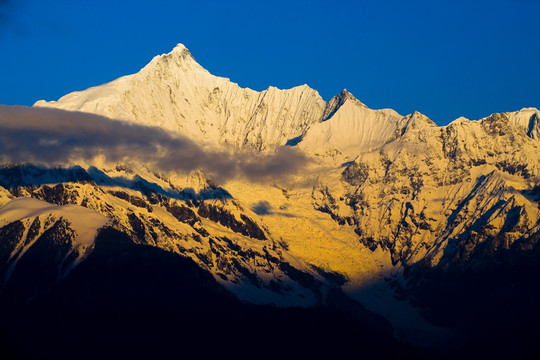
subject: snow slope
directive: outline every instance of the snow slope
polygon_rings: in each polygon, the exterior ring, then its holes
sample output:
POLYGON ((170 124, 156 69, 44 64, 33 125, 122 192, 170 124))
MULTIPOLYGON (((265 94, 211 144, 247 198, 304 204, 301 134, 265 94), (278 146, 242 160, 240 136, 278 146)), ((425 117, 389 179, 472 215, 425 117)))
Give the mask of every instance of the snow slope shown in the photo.
POLYGON ((85 207, 74 205, 69 205, 59 206, 35 199, 23 197, 14 199, 0 207, 0 226, 16 221, 24 219, 31 219, 42 216, 52 216, 56 218, 62 218, 68 221, 77 234, 74 240, 74 245, 79 245, 88 246, 92 244, 98 229, 108 223, 108 218, 100 214, 85 207))
POLYGON ((37 101, 35 106, 50 107, 96 113, 104 116, 132 121, 140 124, 157 126, 180 133, 201 142, 251 148, 264 151, 284 144, 289 140, 300 135, 312 123, 320 119, 324 110, 325 103, 317 92, 305 85, 286 90, 269 87, 266 91, 259 92, 246 88, 242 88, 228 79, 212 75, 195 61, 191 54, 182 44, 178 44, 170 53, 157 56, 138 73, 117 79, 109 83, 69 94, 56 101, 37 101))
POLYGON ((5 292, 31 297, 45 291, 63 278, 92 251, 98 230, 109 223, 109 218, 88 208, 77 205, 69 205, 59 206, 33 198, 27 197, 8 199, 2 196, 2 202, 8 201, 0 207, 0 241, 2 245, 0 253, 0 293, 5 292), (18 289, 22 288, 22 294, 18 289))
MULTIPOLYGON (((113 219, 118 228, 144 243, 186 255, 211 272, 222 284, 245 300, 281 304, 314 305, 325 293, 311 292, 289 267, 279 267, 280 262, 289 264, 323 287, 336 285, 325 281, 324 274, 341 278, 345 292, 384 314, 383 303, 395 304, 394 291, 385 283, 390 279, 412 292, 433 271, 456 269, 482 268, 500 254, 518 253, 534 247, 540 234, 540 112, 533 108, 492 115, 476 121, 460 118, 441 128, 419 112, 403 116, 390 109, 374 110, 367 107, 346 90, 326 103, 315 90, 305 85, 286 90, 271 87, 261 93, 241 87, 225 78, 213 76, 198 64, 183 45, 178 45, 171 53, 158 56, 139 72, 90 89, 69 94, 56 101, 39 101, 34 105, 90 112, 178 132, 202 144, 219 147, 245 148, 268 153, 285 144, 297 147, 312 159, 304 173, 287 182, 278 180, 270 184, 257 184, 238 179, 231 179, 217 190, 199 171, 184 179, 177 174, 157 174, 143 167, 132 169, 93 169, 85 167, 98 185, 71 185, 62 189, 72 203, 81 204, 113 219), (378 303, 374 296, 379 293, 387 299, 378 303)), ((407 334, 407 319, 415 319, 419 337, 433 330, 405 299, 401 307, 406 314, 386 314, 402 334, 407 334)), ((46 191, 26 186, 1 191, 46 199, 46 191)))
POLYGON ((381 146, 395 136, 403 117, 392 109, 376 110, 369 109, 345 89, 341 94, 331 100, 330 105, 331 112, 324 121, 312 125, 304 135, 298 146, 308 153, 326 156, 333 156, 337 154, 344 156, 343 160, 352 160, 359 153, 366 152, 381 146))

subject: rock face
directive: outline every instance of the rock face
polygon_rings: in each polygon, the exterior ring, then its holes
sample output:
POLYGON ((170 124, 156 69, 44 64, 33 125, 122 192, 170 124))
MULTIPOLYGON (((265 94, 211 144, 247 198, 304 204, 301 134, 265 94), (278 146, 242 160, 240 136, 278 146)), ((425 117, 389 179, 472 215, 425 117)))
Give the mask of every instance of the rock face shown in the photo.
MULTIPOLYGON (((4 164, 0 171, 0 210, 14 208, 19 197, 36 199, 60 206, 75 206, 107 218, 111 228, 127 236, 133 244, 150 246, 187 257, 243 301, 284 305, 336 304, 358 314, 360 303, 390 319, 395 331, 408 340, 426 346, 426 334, 435 334, 443 326, 463 330, 472 323, 487 324, 488 315, 482 308, 500 311, 501 329, 498 336, 530 319, 539 319, 539 314, 514 310, 522 304, 530 305, 540 292, 536 277, 540 232, 540 112, 533 108, 493 115, 476 121, 460 118, 442 128, 418 112, 403 117, 391 109, 371 110, 346 90, 327 102, 306 85, 283 91, 272 87, 262 92, 241 88, 227 79, 214 76, 198 65, 186 48, 179 44, 171 53, 157 56, 137 74, 126 76, 100 86, 66 95, 57 101, 38 101, 35 106, 89 112, 182 134, 203 145, 234 151, 249 149, 261 154, 272 152, 284 145, 296 148, 311 159, 302 176, 269 184, 233 179, 217 186, 198 171, 183 176, 158 174, 142 164, 139 169, 95 167, 85 165, 54 168, 24 164, 4 164), (371 292, 386 296, 386 301, 370 300, 371 292), (335 291, 347 293, 347 300, 336 300, 335 291), (397 314, 385 301, 402 306, 397 314), (467 278, 489 285, 477 288, 467 278)), ((4 279, 11 270, 15 277, 21 250, 51 229, 51 235, 38 243, 38 248, 55 246, 59 255, 49 260, 56 265, 78 265, 71 260, 79 224, 57 216, 34 237, 32 230, 34 221, 44 222, 48 215, 22 211, 21 217, 0 223, 2 238, 0 258, 4 279)), ((63 269, 50 276, 64 276, 63 269)), ((90 254, 92 241, 86 241, 90 254)), ((440 345, 435 338, 430 345, 440 345)))
MULTIPOLYGON (((375 151, 362 154, 342 172, 342 178, 348 185, 347 205, 353 210, 352 220, 356 225, 362 241, 374 242, 391 251, 393 261, 413 266, 418 260, 434 265, 453 256, 448 252, 455 251, 454 244, 472 232, 485 231, 491 235, 504 235, 507 239, 503 246, 507 247, 522 237, 528 238, 539 231, 538 220, 540 215, 537 205, 528 193, 537 186, 540 172, 538 158, 539 142, 531 139, 522 128, 513 124, 507 114, 497 114, 477 122, 464 120, 455 122, 443 128, 435 127, 424 121, 425 128, 411 128, 412 120, 399 138, 386 144, 375 151)), ((333 215, 339 217, 339 211, 333 215)))
MULTIPOLYGON (((58 253, 50 266, 70 268, 75 260, 80 261, 86 252, 90 253, 93 248, 93 239, 98 229, 107 222, 131 239, 134 243, 154 246, 192 258, 200 266, 214 274, 218 280, 238 290, 240 295, 255 302, 266 302, 302 305, 321 303, 325 278, 302 262, 291 257, 282 249, 282 245, 270 237, 267 230, 254 213, 233 199, 218 196, 204 199, 192 199, 191 194, 184 196, 178 192, 173 196, 155 189, 141 188, 141 184, 136 182, 132 187, 122 187, 98 186, 85 171, 80 182, 71 182, 68 178, 55 185, 39 184, 35 177, 31 187, 22 182, 7 188, 13 197, 24 196, 10 201, 0 209, 2 224, 4 250, 2 256, 4 267, 19 270, 18 261, 21 252, 40 247, 58 253), (36 239, 38 230, 64 234, 53 237, 58 240, 41 245, 45 240, 36 239), (93 236, 87 228, 93 221, 93 236), (35 217, 36 208, 45 215, 35 217), (72 249, 78 240, 82 248, 72 249)), ((40 170, 28 165, 20 168, 10 167, 8 173, 42 174, 40 170)), ((73 170, 65 169, 50 170, 45 173, 72 174, 73 170)), ((50 282, 57 279, 64 273, 55 273, 50 282)))

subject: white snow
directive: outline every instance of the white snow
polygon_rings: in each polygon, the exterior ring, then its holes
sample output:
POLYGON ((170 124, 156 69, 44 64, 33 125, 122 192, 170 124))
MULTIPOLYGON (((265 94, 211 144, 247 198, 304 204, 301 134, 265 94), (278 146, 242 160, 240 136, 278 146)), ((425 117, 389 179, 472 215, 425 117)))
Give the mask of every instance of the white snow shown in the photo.
POLYGON ((380 146, 395 136, 400 121, 403 117, 391 109, 377 110, 372 110, 354 99, 348 98, 328 120, 312 125, 306 133, 299 145, 304 150, 308 153, 324 155, 338 152, 343 155, 343 161, 352 160, 360 153, 367 152, 380 146))
POLYGON ((77 234, 74 245, 78 244, 83 245, 92 245, 98 229, 107 224, 108 218, 94 211, 84 207, 75 205, 70 205, 58 206, 39 200, 31 198, 16 198, 3 205, 0 209, 0 227, 11 222, 24 219, 29 219, 44 215, 52 215, 58 218, 63 218, 68 221, 77 234))
POLYGON ((47 102, 40 100, 33 106, 50 107, 94 113, 109 117, 127 120, 146 125, 159 126, 165 129, 180 133, 201 142, 239 147, 247 147, 262 151, 271 150, 277 145, 283 145, 289 140, 300 135, 312 123, 319 120, 326 104, 317 92, 305 85, 286 90, 282 90, 272 87, 260 92, 240 87, 226 78, 214 76, 198 64, 183 45, 179 45, 170 53, 157 56, 137 74, 122 77, 106 84, 68 94, 56 101, 47 102))
MULTIPOLYGON (((536 232, 540 227, 540 211, 536 202, 525 197, 522 192, 536 186, 540 177, 540 112, 533 108, 500 114, 502 121, 494 125, 490 117, 474 121, 462 117, 441 128, 419 112, 403 116, 390 109, 372 110, 345 91, 326 103, 317 92, 305 85, 286 90, 271 87, 261 92, 241 87, 226 78, 214 76, 198 64, 184 46, 180 44, 170 53, 157 56, 139 72, 87 90, 72 93, 52 102, 39 101, 34 105, 89 112, 142 124, 156 126, 188 136, 198 142, 222 147, 249 148, 265 152, 296 138, 298 147, 314 159, 304 173, 286 184, 276 183, 271 186, 234 179, 223 185, 236 201, 225 206, 236 216, 264 203, 268 210, 259 216, 248 213, 275 240, 287 245, 282 255, 302 270, 309 271, 308 264, 345 275, 350 281, 344 289, 370 309, 388 317, 406 337, 408 327, 421 335, 433 330, 409 304, 398 302, 389 288, 380 282, 385 276, 398 273, 402 264, 392 265, 390 250, 379 245, 374 252, 361 244, 356 230, 361 230, 362 237, 389 242, 396 252, 411 253, 405 262, 412 264, 427 258, 434 267, 441 259, 449 238, 459 236, 499 201, 507 204, 486 219, 495 231, 500 231, 510 208, 520 206, 525 214, 518 225, 536 232), (362 166, 359 175, 367 178, 360 184, 349 184, 342 180, 343 163, 353 161, 362 166), (504 170, 501 164, 526 164, 530 175, 528 179, 504 170), (337 215, 352 222, 340 225, 327 213, 315 209, 326 205, 337 215), (399 238, 396 230, 403 222, 413 229, 408 239, 399 238), (412 215, 418 217, 421 212, 426 221, 421 227, 409 220, 412 215), (447 224, 451 215, 461 219, 454 224, 447 224), (355 197, 359 199, 354 208, 349 201, 355 197)), ((52 212, 70 219, 78 233, 92 233, 105 218, 80 207, 58 207, 35 200, 15 199, 0 208, 0 219, 14 219, 52 212), (88 224, 77 223, 76 218, 91 219, 88 224)), ((195 231, 156 205, 152 214, 111 196, 105 199, 113 206, 120 225, 129 227, 125 213, 132 211, 141 217, 157 218, 169 228, 183 235, 195 231)), ((301 289, 281 300, 251 286, 221 279, 214 273, 217 279, 246 301, 288 304, 312 304, 313 300, 301 289)), ((184 179, 173 174, 169 180, 155 176, 142 165, 134 173, 168 190, 170 184, 198 191, 208 186, 203 173, 195 172, 184 179)), ((226 236, 235 242, 260 254, 267 243, 248 239, 219 224, 203 218, 203 226, 214 236, 226 236)), ((199 243, 183 239, 182 243, 160 237, 155 245, 168 249, 195 249, 201 253, 209 251, 208 238, 199 243)), ((250 267, 263 279, 265 273, 282 279, 286 277, 257 258, 258 263, 243 264, 250 267)), ((108 177, 124 177, 126 186, 133 176, 106 170, 108 177)), ((101 200, 91 204, 97 209, 105 208, 101 200)), ((118 186, 117 182, 99 185, 118 186)))

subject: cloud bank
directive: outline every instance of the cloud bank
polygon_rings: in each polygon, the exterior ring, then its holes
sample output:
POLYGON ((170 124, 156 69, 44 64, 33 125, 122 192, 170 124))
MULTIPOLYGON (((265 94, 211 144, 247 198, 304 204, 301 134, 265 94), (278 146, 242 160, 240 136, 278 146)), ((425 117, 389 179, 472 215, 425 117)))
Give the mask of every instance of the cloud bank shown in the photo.
POLYGON ((100 157, 111 163, 126 163, 139 162, 152 169, 169 172, 188 172, 199 168, 217 181, 224 181, 233 178, 243 177, 255 182, 264 182, 284 179, 296 173, 306 165, 308 160, 304 154, 291 147, 281 147, 274 154, 260 155, 242 151, 230 152, 204 148, 187 138, 166 132, 156 127, 147 127, 107 118, 92 114, 51 109, 0 105, 0 162, 31 163, 50 165, 75 164, 79 161, 90 161, 100 157))

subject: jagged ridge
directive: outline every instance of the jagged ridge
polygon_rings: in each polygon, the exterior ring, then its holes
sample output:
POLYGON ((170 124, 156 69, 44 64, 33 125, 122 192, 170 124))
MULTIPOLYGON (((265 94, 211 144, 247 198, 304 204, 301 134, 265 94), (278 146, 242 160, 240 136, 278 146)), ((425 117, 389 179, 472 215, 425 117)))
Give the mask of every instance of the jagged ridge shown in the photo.
MULTIPOLYGON (((304 296, 324 296, 315 289, 326 284, 323 274, 337 272, 347 280, 342 287, 351 295, 361 299, 361 290, 375 283, 382 287, 386 276, 393 278, 398 288, 414 297, 419 304, 430 304, 422 283, 447 277, 453 270, 486 265, 510 251, 517 258, 526 257, 536 246, 540 230, 539 191, 540 162, 539 157, 540 113, 534 108, 493 115, 477 121, 460 118, 441 128, 418 112, 403 117, 391 109, 371 110, 345 90, 326 104, 315 91, 306 86, 285 90, 271 88, 259 93, 210 74, 200 66, 182 45, 169 54, 158 56, 140 72, 98 87, 67 95, 56 102, 39 102, 35 105, 93 112, 180 132, 198 141, 220 146, 248 147, 260 151, 270 151, 286 143, 299 148, 312 157, 313 161, 303 177, 290 184, 255 184, 234 180, 223 185, 231 199, 201 199, 200 194, 187 199, 188 187, 170 180, 171 188, 157 193, 140 181, 131 183, 128 190, 116 188, 110 184, 62 185, 73 201, 115 219, 117 228, 143 243, 186 254, 221 281, 246 283, 274 293, 271 302, 297 291, 304 296), (290 291, 283 283, 299 285, 290 291), (261 209, 259 218, 251 209, 261 209)), ((14 180, 8 177, 4 199, 14 196, 48 197, 52 192, 47 185, 32 187, 30 182, 13 189, 14 180)), ((205 183, 203 174, 193 181, 205 183)), ((156 180, 146 173, 142 178, 156 180)))

